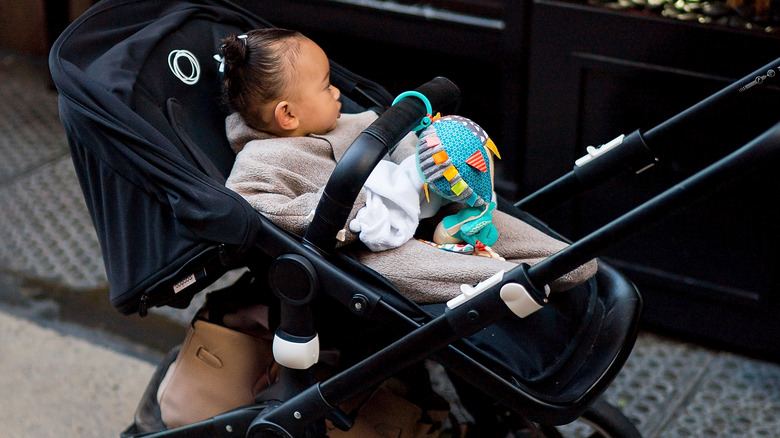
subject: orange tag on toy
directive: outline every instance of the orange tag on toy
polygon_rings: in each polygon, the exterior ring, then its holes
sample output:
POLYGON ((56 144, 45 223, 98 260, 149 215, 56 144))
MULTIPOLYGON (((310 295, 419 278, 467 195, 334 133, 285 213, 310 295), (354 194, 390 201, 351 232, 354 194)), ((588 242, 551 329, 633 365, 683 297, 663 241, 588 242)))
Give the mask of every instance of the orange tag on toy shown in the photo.
POLYGON ((458 174, 457 168, 454 167, 456 166, 451 166, 441 174, 449 181, 452 181, 458 174))
POLYGON ((447 155, 446 151, 442 151, 435 153, 432 157, 435 164, 439 164, 449 159, 448 155, 447 155))

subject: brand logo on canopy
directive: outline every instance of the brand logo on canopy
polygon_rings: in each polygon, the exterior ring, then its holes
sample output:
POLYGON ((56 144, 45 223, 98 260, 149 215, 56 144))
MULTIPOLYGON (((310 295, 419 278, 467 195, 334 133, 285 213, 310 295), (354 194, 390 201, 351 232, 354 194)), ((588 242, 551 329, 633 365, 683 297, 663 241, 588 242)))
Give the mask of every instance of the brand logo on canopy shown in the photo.
POLYGON ((168 56, 168 65, 174 75, 184 83, 188 85, 192 85, 198 82, 200 74, 200 67, 197 58, 190 52, 186 50, 172 50, 168 56))

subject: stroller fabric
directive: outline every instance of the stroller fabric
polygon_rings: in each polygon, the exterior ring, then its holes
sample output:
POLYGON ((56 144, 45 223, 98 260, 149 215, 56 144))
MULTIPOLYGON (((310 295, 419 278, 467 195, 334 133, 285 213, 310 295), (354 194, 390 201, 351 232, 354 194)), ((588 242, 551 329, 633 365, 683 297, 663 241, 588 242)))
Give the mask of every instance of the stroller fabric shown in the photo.
POLYGON ((110 287, 112 304, 124 313, 135 313, 145 299, 152 305, 168 304, 186 307, 197 286, 181 294, 176 282, 220 277, 230 259, 244 253, 261 229, 261 219, 242 198, 222 185, 234 158, 221 128, 225 114, 221 112, 215 60, 219 38, 231 32, 266 25, 240 9, 216 1, 206 5, 183 2, 102 2, 72 24, 59 41, 69 40, 67 46, 55 45, 51 54, 52 75, 60 91, 60 113, 67 132, 75 167, 99 238, 110 287), (157 100, 162 96, 175 96, 183 107, 199 114, 195 124, 190 121, 189 132, 208 148, 216 170, 205 171, 173 129, 169 114, 169 102, 157 100), (112 17, 110 25, 101 22, 107 11, 112 17))

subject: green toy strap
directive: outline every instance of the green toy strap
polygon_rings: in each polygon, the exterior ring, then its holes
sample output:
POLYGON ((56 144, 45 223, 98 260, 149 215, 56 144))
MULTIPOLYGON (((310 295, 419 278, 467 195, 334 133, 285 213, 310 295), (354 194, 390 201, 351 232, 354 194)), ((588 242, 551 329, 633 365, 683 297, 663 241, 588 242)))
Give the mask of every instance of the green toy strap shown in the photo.
POLYGON ((409 97, 416 97, 420 99, 424 104, 426 108, 426 115, 422 119, 420 125, 413 129, 413 131, 418 131, 424 129, 432 123, 432 107, 427 97, 421 93, 416 91, 407 91, 398 95, 393 101, 392 105, 394 105, 398 102, 404 98, 409 97))

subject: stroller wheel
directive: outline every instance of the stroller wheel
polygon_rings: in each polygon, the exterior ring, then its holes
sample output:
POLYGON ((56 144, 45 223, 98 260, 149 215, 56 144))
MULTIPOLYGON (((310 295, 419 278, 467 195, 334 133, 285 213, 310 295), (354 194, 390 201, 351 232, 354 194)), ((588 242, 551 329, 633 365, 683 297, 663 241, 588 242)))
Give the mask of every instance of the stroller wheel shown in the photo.
POLYGON ((547 438, 568 437, 619 438, 641 438, 641 435, 634 425, 621 411, 600 398, 584 412, 581 417, 571 424, 559 427, 544 425, 539 426, 540 435, 523 435, 524 431, 514 436, 519 437, 534 436, 547 438))

